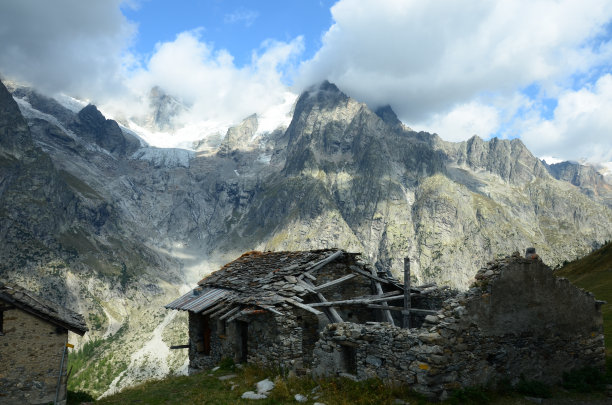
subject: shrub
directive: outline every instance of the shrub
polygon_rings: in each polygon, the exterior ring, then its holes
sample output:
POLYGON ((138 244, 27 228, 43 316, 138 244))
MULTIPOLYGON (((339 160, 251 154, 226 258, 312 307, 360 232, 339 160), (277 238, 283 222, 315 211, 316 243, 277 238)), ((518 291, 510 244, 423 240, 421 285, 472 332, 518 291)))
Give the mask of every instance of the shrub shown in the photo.
POLYGON ((87 392, 79 391, 72 391, 68 390, 67 395, 67 405, 77 404, 81 404, 83 402, 94 402, 95 399, 88 393, 87 392))
POLYGON ((515 387, 516 391, 524 395, 529 396, 540 398, 552 398, 552 393, 550 387, 546 384, 542 382, 534 380, 526 380, 522 374, 520 380, 515 387))
POLYGON ((595 368, 589 367, 588 367, 563 373, 563 379, 562 386, 569 390, 585 393, 595 391, 604 391, 606 384, 606 378, 604 374, 595 368))
POLYGON ((480 387, 468 387, 463 389, 455 391, 450 396, 449 400, 451 404, 488 404, 491 400, 487 394, 486 390, 480 387))

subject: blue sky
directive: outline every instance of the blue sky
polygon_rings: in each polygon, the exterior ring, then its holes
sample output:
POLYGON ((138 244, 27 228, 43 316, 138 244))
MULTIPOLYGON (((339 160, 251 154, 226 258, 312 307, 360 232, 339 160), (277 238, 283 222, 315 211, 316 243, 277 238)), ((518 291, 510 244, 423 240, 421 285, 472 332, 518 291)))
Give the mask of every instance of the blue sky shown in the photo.
POLYGON ((415 129, 438 133, 443 139, 460 142, 476 134, 485 139, 519 137, 536 156, 612 165, 612 3, 608 0, 332 0, 251 1, 225 0, 192 1, 130 0, 56 0, 50 3, 33 0, 8 0, 0 3, 0 74, 5 78, 26 82, 49 94, 61 92, 99 104, 108 115, 128 124, 149 113, 148 93, 156 85, 188 107, 177 120, 174 133, 151 133, 147 139, 158 146, 181 146, 224 130, 252 113, 258 113, 263 130, 287 123, 287 115, 297 95, 307 87, 327 78, 350 96, 373 107, 389 104, 404 123, 415 129))
POLYGON ((304 51, 300 57, 309 60, 321 46, 321 37, 332 24, 330 9, 334 2, 329 0, 251 1, 210 0, 206 1, 176 0, 171 3, 161 0, 147 0, 132 6, 126 4, 121 7, 122 13, 130 20, 138 23, 138 32, 135 37, 133 45, 136 52, 143 55, 151 54, 158 42, 165 42, 174 40, 177 34, 189 30, 201 30, 202 37, 219 49, 226 49, 230 51, 237 66, 243 66, 250 63, 252 53, 265 39, 275 39, 281 41, 289 41, 298 36, 304 36, 304 51))

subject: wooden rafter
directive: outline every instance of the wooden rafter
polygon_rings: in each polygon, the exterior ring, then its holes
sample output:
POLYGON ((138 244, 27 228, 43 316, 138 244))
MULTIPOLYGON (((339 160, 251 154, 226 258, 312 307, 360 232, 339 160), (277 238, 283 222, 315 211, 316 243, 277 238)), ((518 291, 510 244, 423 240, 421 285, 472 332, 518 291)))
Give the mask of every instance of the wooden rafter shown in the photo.
POLYGON ((312 307, 325 307, 345 305, 357 305, 375 303, 387 301, 395 301, 404 299, 403 294, 398 296, 376 297, 369 298, 353 299, 347 300, 331 301, 306 304, 312 307))
MULTIPOLYGON (((331 307, 327 308, 326 309, 326 314, 332 323, 340 322, 344 322, 343 321, 341 317, 335 308, 331 307)), ((316 296, 320 302, 328 302, 326 298, 319 292, 315 291, 316 296)), ((306 284, 313 290, 314 286, 310 281, 306 280, 302 282, 306 284)))
POLYGON ((313 290, 316 292, 336 285, 345 282, 357 276, 353 273, 352 273, 342 277, 317 286, 313 286, 313 290))

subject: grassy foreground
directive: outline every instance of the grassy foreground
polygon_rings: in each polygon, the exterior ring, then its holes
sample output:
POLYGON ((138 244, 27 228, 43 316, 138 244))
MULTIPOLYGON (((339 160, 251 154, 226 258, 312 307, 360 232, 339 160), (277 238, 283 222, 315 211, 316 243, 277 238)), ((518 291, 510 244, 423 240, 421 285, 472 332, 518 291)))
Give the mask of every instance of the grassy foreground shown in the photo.
MULTIPOLYGON (((328 405, 341 405, 430 404, 425 398, 405 387, 389 387, 377 380, 355 382, 344 378, 322 379, 315 381, 310 378, 302 377, 280 376, 276 371, 249 366, 239 368, 229 364, 217 370, 190 376, 175 376, 142 384, 125 390, 96 402, 96 404, 207 404, 214 405, 241 404, 297 404, 295 394, 301 394, 307 397, 306 404, 322 403, 328 405), (255 384, 266 378, 272 380, 276 385, 266 399, 254 400, 240 398, 243 392, 256 391, 255 384)), ((562 386, 551 387, 536 381, 522 381, 513 387, 503 385, 494 390, 484 387, 467 389, 455 392, 443 403, 452 404, 496 404, 500 405, 521 404, 533 404, 527 397, 548 398, 559 403, 587 403, 600 404, 609 403, 605 388, 606 383, 612 382, 612 369, 605 375, 589 369, 567 376, 562 386)), ((68 404, 77 404, 88 398, 71 397, 69 392, 68 404)))

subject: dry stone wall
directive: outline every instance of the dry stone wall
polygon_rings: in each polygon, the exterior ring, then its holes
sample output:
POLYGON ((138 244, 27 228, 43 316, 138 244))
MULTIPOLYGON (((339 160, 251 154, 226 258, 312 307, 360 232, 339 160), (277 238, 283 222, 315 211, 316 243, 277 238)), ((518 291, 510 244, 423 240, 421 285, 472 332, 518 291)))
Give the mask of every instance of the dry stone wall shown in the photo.
POLYGON ((319 334, 305 332, 313 328, 318 329, 320 320, 310 314, 298 309, 286 308, 285 315, 280 316, 269 313, 248 316, 248 322, 226 322, 215 317, 209 321, 210 333, 210 352, 206 353, 204 349, 204 340, 201 327, 203 320, 203 316, 190 313, 189 330, 190 338, 189 359, 189 374, 211 368, 225 358, 230 358, 237 363, 243 361, 243 333, 246 333, 246 362, 254 364, 258 364, 270 367, 276 367, 287 370, 303 371, 310 366, 314 346, 319 334), (241 328, 248 328, 244 332, 241 328))
POLYGON ((342 374, 358 379, 376 377, 393 384, 409 384, 417 391, 429 396, 444 399, 452 389, 488 384, 505 379, 515 383, 521 376, 550 383, 559 381, 564 371, 588 366, 603 367, 605 363, 603 325, 599 302, 590 294, 575 287, 564 279, 555 277, 550 269, 539 260, 526 260, 516 255, 491 263, 477 274, 473 288, 446 300, 436 315, 428 315, 420 328, 402 329, 383 323, 370 322, 364 325, 351 323, 330 324, 324 329, 314 351, 314 375, 342 374))
MULTIPOLYGON (((48 404, 54 401, 57 387, 59 370, 64 346, 67 342, 68 336, 67 330, 56 326, 20 309, 4 310, 3 323, 4 334, 0 336, 0 404, 48 404)), ((64 362, 62 382, 58 404, 65 404, 66 392, 65 378, 66 366, 64 362)))

